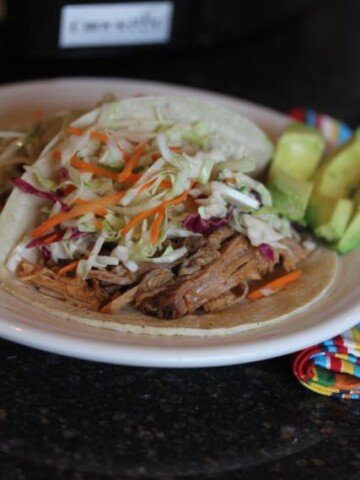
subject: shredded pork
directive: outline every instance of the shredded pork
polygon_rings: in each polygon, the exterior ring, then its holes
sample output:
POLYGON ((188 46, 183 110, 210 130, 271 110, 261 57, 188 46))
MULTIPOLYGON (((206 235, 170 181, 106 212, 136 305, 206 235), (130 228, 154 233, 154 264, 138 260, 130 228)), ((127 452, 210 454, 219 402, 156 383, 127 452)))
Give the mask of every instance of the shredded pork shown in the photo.
POLYGON ((251 246, 247 239, 241 235, 236 235, 225 242, 221 247, 219 256, 211 262, 184 278, 178 278, 177 282, 160 295, 156 295, 148 298, 140 304, 140 308, 147 313, 165 319, 178 318, 191 313, 206 305, 205 310, 210 311, 218 311, 222 309, 220 297, 224 297, 224 308, 236 301, 230 291, 244 282, 251 280, 259 280, 272 271, 281 261, 285 269, 295 269, 297 263, 306 257, 307 251, 295 242, 287 242, 287 249, 279 249, 279 252, 275 252, 273 260, 267 259, 258 248, 251 246))
POLYGON ((51 292, 53 296, 63 300, 69 301, 78 306, 85 307, 92 310, 99 310, 104 299, 102 295, 89 285, 86 281, 59 274, 46 267, 37 266, 23 260, 18 276, 25 284, 30 284, 43 291, 51 292))
POLYGON ((150 315, 165 319, 178 318, 196 311, 201 308, 207 312, 217 312, 242 301, 247 295, 249 281, 260 280, 273 271, 276 266, 281 265, 287 272, 296 269, 299 262, 307 256, 308 251, 294 240, 288 239, 282 241, 281 248, 273 249, 274 258, 270 261, 260 249, 251 245, 246 237, 225 226, 206 237, 194 237, 174 240, 172 244, 174 248, 186 246, 188 252, 186 256, 172 263, 166 264, 157 264, 143 261, 136 272, 131 272, 121 265, 105 269, 92 269, 87 280, 80 280, 72 274, 62 275, 54 268, 33 265, 26 261, 22 262, 18 275, 21 280, 35 287, 41 292, 89 309, 110 313, 115 313, 129 303, 133 303, 135 307, 150 315))

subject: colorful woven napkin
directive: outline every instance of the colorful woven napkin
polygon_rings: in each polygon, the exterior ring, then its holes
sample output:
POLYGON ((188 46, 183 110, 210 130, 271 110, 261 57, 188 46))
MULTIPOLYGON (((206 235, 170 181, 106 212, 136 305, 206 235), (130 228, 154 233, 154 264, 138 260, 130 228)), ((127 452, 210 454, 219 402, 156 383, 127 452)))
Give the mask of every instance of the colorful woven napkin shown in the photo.
POLYGON ((327 140, 338 145, 347 141, 351 137, 353 133, 352 129, 342 122, 338 121, 332 117, 324 114, 318 113, 313 110, 309 109, 295 108, 288 113, 290 117, 299 122, 305 123, 318 129, 321 130, 327 140))
MULTIPOLYGON (((293 371, 301 384, 313 391, 324 395, 347 399, 360 399, 360 323, 341 335, 320 344, 297 353, 293 362, 293 371)), ((288 113, 295 120, 309 124, 321 130, 327 140, 339 145, 348 140, 352 134, 352 130, 345 124, 326 115, 317 113, 313 110, 301 109, 295 109, 288 113)))
POLYGON ((293 363, 293 370, 300 383, 311 390, 324 395, 348 399, 360 399, 360 323, 358 325, 342 334, 330 340, 325 341, 317 346, 306 349, 296 354, 293 363))

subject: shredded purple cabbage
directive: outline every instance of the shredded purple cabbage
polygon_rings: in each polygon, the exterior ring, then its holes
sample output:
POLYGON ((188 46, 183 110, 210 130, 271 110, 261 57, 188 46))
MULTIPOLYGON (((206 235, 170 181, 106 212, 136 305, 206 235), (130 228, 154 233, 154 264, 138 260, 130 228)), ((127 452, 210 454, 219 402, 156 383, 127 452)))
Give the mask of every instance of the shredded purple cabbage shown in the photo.
POLYGON ((256 189, 251 189, 250 192, 255 199, 259 201, 260 204, 262 204, 262 198, 258 191, 254 190, 256 189))
POLYGON ((291 222, 291 225, 294 230, 299 234, 301 235, 302 234, 307 233, 307 229, 303 226, 300 224, 296 222, 291 222))
POLYGON ((205 235, 212 233, 214 231, 224 227, 228 225, 229 221, 228 217, 223 218, 213 217, 209 219, 205 220, 198 214, 190 214, 184 219, 183 226, 194 233, 199 233, 205 235))
POLYGON ((54 203, 58 201, 61 205, 61 211, 69 211, 70 207, 61 201, 59 192, 52 193, 41 190, 35 187, 28 182, 20 178, 11 178, 11 182, 24 193, 32 194, 50 201, 54 203))
MULTIPOLYGON (((46 240, 54 235, 54 232, 47 234, 35 239, 31 240, 26 246, 26 248, 41 248, 45 247, 50 244, 58 242, 62 240, 67 230, 60 230, 55 233, 55 237, 49 242, 46 240)), ((77 227, 73 227, 69 236, 68 239, 76 239, 85 235, 87 233, 79 231, 77 227)))
POLYGON ((76 227, 72 227, 71 230, 72 231, 70 235, 69 239, 76 239, 78 238, 86 235, 86 232, 82 232, 76 227))
POLYGON ((50 262, 52 259, 52 255, 50 249, 46 246, 44 244, 41 248, 43 258, 45 262, 50 262))
POLYGON ((68 170, 64 167, 61 167, 57 172, 58 177, 61 182, 63 182, 69 179, 70 177, 68 170))
POLYGON ((266 258, 270 261, 274 261, 275 259, 274 250, 268 244, 264 243, 263 243, 259 245, 259 248, 260 250, 266 258))
POLYGON ((57 195, 49 192, 43 191, 35 187, 28 182, 20 178, 12 178, 11 181, 15 186, 25 193, 32 194, 42 198, 44 198, 53 202, 55 202, 58 200, 57 195))

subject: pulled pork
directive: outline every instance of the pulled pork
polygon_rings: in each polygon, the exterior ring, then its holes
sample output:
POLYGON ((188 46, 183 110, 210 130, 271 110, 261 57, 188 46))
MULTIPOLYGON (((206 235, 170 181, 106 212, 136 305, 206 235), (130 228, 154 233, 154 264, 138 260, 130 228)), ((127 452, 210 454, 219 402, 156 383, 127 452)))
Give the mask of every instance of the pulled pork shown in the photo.
POLYGON ((262 252, 260 248, 252 246, 246 237, 225 226, 206 237, 192 237, 184 239, 168 240, 176 248, 186 246, 188 252, 186 256, 170 264, 156 264, 149 262, 143 262, 134 274, 121 265, 107 269, 92 270, 86 281, 73 277, 73 273, 61 275, 50 267, 35 266, 26 261, 22 262, 18 275, 20 279, 47 294, 89 309, 110 313, 114 313, 130 303, 145 313, 164 319, 178 318, 195 312, 200 308, 207 312, 217 312, 242 301, 248 293, 248 281, 260 280, 273 271, 276 266, 280 265, 287 271, 294 270, 299 262, 307 256, 308 251, 293 239, 282 240, 283 248, 274 249, 273 259, 269 260, 262 252))
MULTIPOLYGON (((274 270, 275 266, 281 261, 286 270, 291 270, 295 268, 297 263, 306 257, 307 251, 294 241, 286 241, 285 248, 274 251, 274 260, 269 260, 264 256, 259 248, 251 246, 249 242, 244 236, 237 234, 229 239, 226 234, 220 239, 228 239, 222 243, 210 235, 208 245, 215 245, 219 247, 218 256, 204 265, 201 248, 195 255, 199 260, 199 268, 188 275, 180 275, 177 281, 164 292, 148 298, 139 305, 140 309, 149 314, 164 319, 178 318, 194 312, 201 307, 208 311, 220 311, 222 303, 226 307, 236 302, 236 296, 232 295, 231 290, 247 280, 259 280, 274 270), (218 299, 224 295, 223 301, 218 299)), ((218 234, 219 230, 212 235, 218 234)), ((202 249, 211 248, 209 246, 202 249)), ((187 261, 191 261, 191 257, 187 261)))
POLYGON ((104 298, 102 294, 86 282, 66 275, 60 275, 49 268, 34 265, 24 260, 20 266, 20 270, 17 275, 24 283, 33 285, 43 293, 64 300, 69 301, 74 304, 81 307, 85 307, 92 310, 99 310, 104 298))

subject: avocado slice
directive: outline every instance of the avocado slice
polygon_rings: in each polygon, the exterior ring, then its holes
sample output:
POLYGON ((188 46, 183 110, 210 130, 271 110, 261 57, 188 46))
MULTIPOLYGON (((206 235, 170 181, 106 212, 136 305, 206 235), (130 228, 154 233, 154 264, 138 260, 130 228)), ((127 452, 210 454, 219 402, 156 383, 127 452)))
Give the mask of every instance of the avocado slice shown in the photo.
POLYGON ((284 132, 278 141, 272 164, 274 168, 278 167, 290 175, 301 180, 309 180, 314 174, 323 154, 325 147, 325 140, 320 131, 310 126, 299 124, 291 124, 284 132))
POLYGON ((353 207, 360 205, 360 129, 358 129, 352 139, 328 158, 320 168, 314 179, 315 186, 306 213, 306 220, 313 229, 316 235, 325 239, 330 242, 338 241, 336 246, 342 253, 353 248, 355 234, 357 226, 356 215, 352 220, 353 207))
POLYGON ((316 189, 322 196, 330 198, 346 198, 350 197, 354 190, 358 188, 360 183, 360 128, 358 128, 350 141, 328 158, 320 169, 315 179, 316 189))
POLYGON ((273 200, 273 205, 276 210, 290 220, 298 222, 303 222, 306 210, 311 194, 313 187, 313 183, 308 181, 299 179, 289 174, 279 167, 274 166, 271 170, 269 181, 269 188, 271 192, 273 200))
POLYGON ((350 252, 360 246, 360 204, 358 203, 356 211, 350 223, 345 232, 337 244, 336 248, 340 253, 345 254, 350 252))
MULTIPOLYGON (((322 214, 328 213, 329 217, 327 221, 323 221, 320 225, 314 229, 316 236, 323 238, 330 242, 340 239, 344 233, 349 222, 353 211, 354 203, 349 199, 345 198, 334 201, 333 208, 327 208, 327 212, 323 211, 322 214)), ((330 202, 327 202, 329 206, 330 202)))
POLYGON ((306 125, 294 124, 286 128, 285 132, 281 136, 277 144, 273 160, 269 174, 269 186, 273 199, 275 209, 281 214, 293 221, 303 222, 306 210, 313 188, 313 183, 308 181, 312 176, 320 161, 325 147, 325 141, 321 133, 312 127, 306 125))

